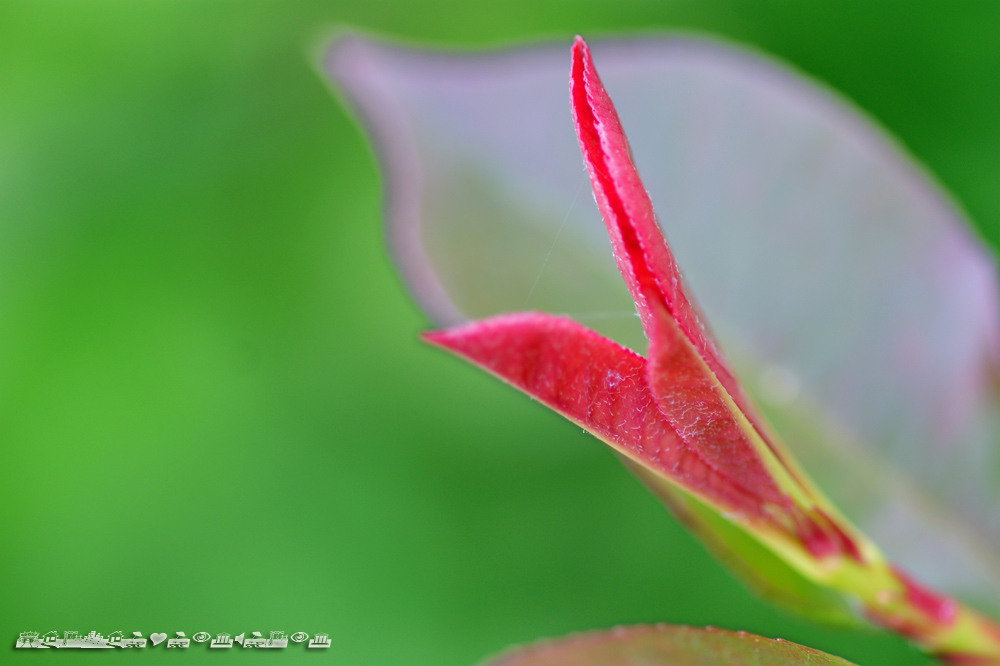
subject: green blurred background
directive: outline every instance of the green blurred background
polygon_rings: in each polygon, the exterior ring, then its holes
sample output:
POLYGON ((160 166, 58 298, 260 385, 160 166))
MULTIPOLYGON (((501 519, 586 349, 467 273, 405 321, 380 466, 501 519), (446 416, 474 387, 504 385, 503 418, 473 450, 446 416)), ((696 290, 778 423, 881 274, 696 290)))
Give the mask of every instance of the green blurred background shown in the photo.
POLYGON ((346 24, 416 42, 468 47, 678 28, 710 32, 755 45, 832 84, 879 119, 953 191, 994 246, 1000 238, 1000 12, 996 3, 606 2, 538 0, 498 3, 91 1, 1 1, 0 6, 0 472, 0 642, 0 662, 310 661, 341 665, 468 665, 512 643, 620 623, 666 622, 721 626, 794 640, 866 664, 917 664, 927 661, 897 637, 822 629, 785 616, 753 598, 702 550, 594 438, 499 383, 415 341, 426 321, 409 300, 382 251, 378 173, 367 141, 315 69, 325 34, 346 24), (164 650, 98 652, 13 650, 17 634, 29 629, 165 632, 326 631, 334 643, 329 651, 164 650))

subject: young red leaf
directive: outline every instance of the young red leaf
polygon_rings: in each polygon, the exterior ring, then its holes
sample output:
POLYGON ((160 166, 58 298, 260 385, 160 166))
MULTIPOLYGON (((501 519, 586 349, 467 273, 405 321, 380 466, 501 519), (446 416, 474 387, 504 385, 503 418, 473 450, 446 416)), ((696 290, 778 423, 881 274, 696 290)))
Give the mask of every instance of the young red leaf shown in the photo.
POLYGON ((618 116, 595 70, 585 43, 579 37, 574 45, 570 88, 574 122, 597 203, 612 241, 615 259, 636 304, 649 344, 648 361, 570 320, 535 313, 503 316, 428 335, 426 339, 483 367, 594 433, 626 457, 649 484, 661 479, 726 517, 804 577, 860 601, 869 618, 905 634, 932 652, 954 659, 1000 659, 998 631, 987 619, 923 588, 886 563, 878 549, 845 520, 813 486, 757 416, 686 293, 676 263, 659 230, 652 205, 635 168, 618 116))
MULTIPOLYGON (((833 90, 763 53, 706 37, 650 36, 602 41, 593 47, 600 71, 634 140, 635 158, 680 262, 738 374, 794 452, 853 522, 920 578, 985 608, 1000 612, 1000 524, 994 514, 1000 495, 993 464, 1000 423, 997 395, 998 299, 996 265, 948 194, 871 118, 833 90)), ((597 208, 587 194, 573 125, 566 121, 566 49, 561 43, 482 54, 438 53, 345 35, 329 50, 328 69, 370 136, 384 177, 386 238, 406 287, 438 326, 529 308, 564 314, 645 355, 647 341, 617 267, 597 208)))
POLYGON ((790 458, 767 433, 689 297, 673 256, 665 243, 650 200, 634 166, 631 151, 616 112, 593 65, 587 44, 579 37, 574 44, 570 89, 573 115, 582 152, 589 171, 596 200, 611 237, 616 261, 633 297, 649 342, 649 384, 659 409, 687 445, 731 483, 760 498, 759 511, 749 517, 770 519, 778 529, 790 532, 816 557, 844 554, 860 561, 863 547, 850 534, 854 529, 841 522, 840 526, 828 517, 832 510, 804 480, 804 474, 787 466, 790 458))
POLYGON ((685 444, 656 407, 648 383, 647 363, 645 359, 569 319, 538 313, 519 313, 479 321, 442 331, 425 334, 423 339, 471 361, 551 408, 596 436, 626 457, 701 495, 714 498, 731 510, 753 515, 762 515, 762 501, 753 491, 732 483, 685 444))

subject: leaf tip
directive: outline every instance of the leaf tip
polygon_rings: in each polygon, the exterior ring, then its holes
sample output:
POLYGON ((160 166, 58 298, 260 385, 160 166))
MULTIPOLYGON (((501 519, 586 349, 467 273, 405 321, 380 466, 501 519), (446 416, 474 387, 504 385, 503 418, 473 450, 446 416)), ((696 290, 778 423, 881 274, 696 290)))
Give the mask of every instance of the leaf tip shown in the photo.
POLYGON ((443 330, 422 331, 419 335, 419 339, 420 341, 435 347, 447 347, 450 337, 448 328, 443 330))

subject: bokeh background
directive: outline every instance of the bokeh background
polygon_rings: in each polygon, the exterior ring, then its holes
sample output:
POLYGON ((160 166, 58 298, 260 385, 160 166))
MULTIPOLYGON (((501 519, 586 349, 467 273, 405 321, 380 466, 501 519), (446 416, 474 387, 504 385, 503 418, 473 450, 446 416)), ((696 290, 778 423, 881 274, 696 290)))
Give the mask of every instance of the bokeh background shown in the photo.
POLYGON ((1000 11, 993 2, 647 2, 524 0, 497 3, 144 0, 140 2, 1 0, 0 10, 0 585, 0 663, 307 661, 341 665, 470 665, 512 643, 622 623, 670 622, 744 629, 821 648, 865 665, 920 664, 927 660, 894 636, 824 629, 783 615, 751 596, 702 550, 593 437, 484 375, 416 342, 427 322, 408 299, 382 249, 379 178, 368 142, 317 71, 318 54, 331 30, 347 25, 413 42, 467 48, 640 31, 697 30, 752 44, 833 85, 889 128, 953 192, 994 248, 1000 238, 1000 11), (97 652, 13 650, 17 634, 29 629, 165 632, 328 631, 334 645, 327 651, 210 651, 206 649, 97 652))

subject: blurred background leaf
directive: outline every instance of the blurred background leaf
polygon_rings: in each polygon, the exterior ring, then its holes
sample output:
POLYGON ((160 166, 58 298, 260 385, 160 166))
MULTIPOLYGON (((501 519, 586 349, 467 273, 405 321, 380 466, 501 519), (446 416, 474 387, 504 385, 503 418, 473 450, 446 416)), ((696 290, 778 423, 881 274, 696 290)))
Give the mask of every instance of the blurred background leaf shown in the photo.
MULTIPOLYGON (((711 32, 756 45, 831 84, 881 121, 955 193, 994 248, 1000 239, 1000 70, 999 13, 992 3, 728 2, 576 2, 545 0, 484 4, 449 2, 61 2, 1 0, 0 5, 0 434, 3 450, 0 552, 0 635, 12 647, 19 631, 291 631, 329 632, 334 646, 321 658, 290 646, 279 659, 372 664, 469 664, 510 644, 612 624, 664 621, 723 627, 782 637, 864 664, 917 664, 926 660, 896 637, 825 630, 782 615, 752 597, 701 549, 594 439, 485 376, 416 343, 415 333, 427 324, 410 303, 387 261, 380 236, 379 182, 370 148, 314 67, 329 30, 345 24, 414 41, 461 47, 494 46, 554 37, 680 28, 711 32)), ((204 648, 192 647, 184 660, 208 659, 204 648)), ((153 664, 164 658, 161 646, 141 656, 153 664)))
POLYGON ((809 664, 815 666, 850 666, 850 662, 786 641, 765 639, 745 632, 732 633, 712 628, 706 629, 658 625, 638 627, 620 627, 604 632, 588 632, 575 634, 561 639, 541 641, 503 654, 487 666, 714 666, 718 664, 741 664, 747 666, 788 666, 792 664, 809 664))

